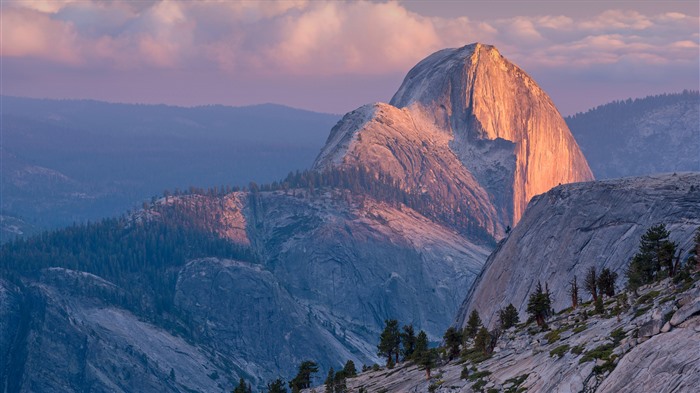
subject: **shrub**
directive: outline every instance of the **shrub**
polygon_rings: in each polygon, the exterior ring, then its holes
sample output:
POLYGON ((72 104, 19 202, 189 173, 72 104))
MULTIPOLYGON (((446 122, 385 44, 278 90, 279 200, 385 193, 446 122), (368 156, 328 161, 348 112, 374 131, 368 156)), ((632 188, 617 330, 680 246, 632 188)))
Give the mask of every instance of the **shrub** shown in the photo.
POLYGON ((571 348, 571 353, 572 353, 576 355, 580 355, 584 351, 585 347, 583 345, 579 345, 571 348))
POLYGON ((548 343, 552 343, 557 341, 561 338, 560 337, 561 330, 555 330, 548 332, 545 336, 545 337, 548 341, 548 343))
POLYGON ((550 351, 550 356, 552 357, 556 356, 560 358, 569 350, 569 346, 568 344, 564 344, 550 351))

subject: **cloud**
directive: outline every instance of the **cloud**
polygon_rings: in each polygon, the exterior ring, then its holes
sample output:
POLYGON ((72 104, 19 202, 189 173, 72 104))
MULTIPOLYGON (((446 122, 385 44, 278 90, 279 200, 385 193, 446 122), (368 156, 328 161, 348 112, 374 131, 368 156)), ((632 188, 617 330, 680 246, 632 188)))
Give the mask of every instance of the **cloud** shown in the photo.
POLYGON ((81 59, 80 54, 76 47, 76 42, 79 38, 75 30, 71 24, 52 20, 47 14, 24 9, 18 9, 11 12, 3 12, 2 19, 2 28, 0 32, 2 36, 2 56, 13 57, 31 57, 40 58, 60 63, 79 64, 81 59))
POLYGON ((599 72, 603 69, 635 75, 668 66, 698 67, 699 48, 698 17, 676 12, 645 14, 633 11, 609 10, 592 17, 579 17, 575 15, 546 15, 477 20, 465 15, 450 17, 431 17, 412 12, 398 2, 278 1, 143 1, 135 2, 94 0, 64 1, 6 1, 2 3, 2 57, 17 59, 36 59, 45 63, 44 68, 59 65, 77 70, 158 72, 164 70, 218 74, 233 78, 265 80, 277 75, 291 75, 303 78, 392 75, 403 74, 420 59, 441 48, 462 46, 477 41, 496 45, 502 53, 528 71, 541 72, 564 69, 574 72, 599 72))

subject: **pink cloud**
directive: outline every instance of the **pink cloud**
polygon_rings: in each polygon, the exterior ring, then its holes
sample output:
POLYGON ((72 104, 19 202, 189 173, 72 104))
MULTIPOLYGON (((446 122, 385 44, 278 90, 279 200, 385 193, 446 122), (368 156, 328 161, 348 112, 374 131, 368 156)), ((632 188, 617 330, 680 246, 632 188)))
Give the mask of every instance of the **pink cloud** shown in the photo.
POLYGON ((48 73, 57 65, 78 72, 88 70, 107 75, 134 73, 142 75, 171 71, 180 75, 211 74, 225 80, 268 81, 277 78, 329 81, 388 76, 397 80, 420 59, 441 48, 462 46, 477 41, 496 45, 503 54, 530 72, 544 74, 562 71, 581 76, 602 74, 605 69, 618 76, 623 69, 625 75, 663 75, 660 67, 695 67, 695 78, 700 55, 698 27, 700 18, 677 12, 648 14, 632 11, 609 10, 594 16, 556 15, 521 16, 483 20, 470 17, 466 6, 465 14, 446 17, 427 16, 412 12, 399 2, 339 1, 173 1, 134 2, 86 0, 66 1, 11 1, 2 3, 2 57, 17 59, 37 59, 48 73))
POLYGON ((15 2, 3 8, 4 57, 33 57, 85 67, 111 64, 118 69, 129 67, 184 68, 194 66, 228 72, 309 74, 313 75, 376 74, 404 71, 422 57, 440 48, 458 46, 477 41, 496 44, 506 54, 525 63, 552 66, 563 64, 607 64, 620 56, 620 51, 634 51, 642 62, 662 56, 672 47, 675 55, 685 59, 697 55, 697 18, 675 12, 649 16, 633 11, 608 10, 593 18, 576 19, 562 14, 478 21, 462 16, 451 18, 427 17, 409 11, 399 3, 294 1, 276 2, 186 2, 162 1, 151 4, 112 2, 15 2), (103 19, 116 15, 108 24, 110 29, 83 33, 82 26, 89 25, 90 16, 103 19), (596 55, 582 62, 573 49, 596 55), (531 60, 531 52, 551 57, 531 60), (648 41, 651 45, 643 46, 641 41, 648 41))
POLYGON ((81 61, 76 42, 79 38, 71 24, 52 20, 48 15, 30 10, 10 7, 3 7, 2 22, 2 56, 13 57, 30 57, 41 58, 61 63, 78 65, 81 61))

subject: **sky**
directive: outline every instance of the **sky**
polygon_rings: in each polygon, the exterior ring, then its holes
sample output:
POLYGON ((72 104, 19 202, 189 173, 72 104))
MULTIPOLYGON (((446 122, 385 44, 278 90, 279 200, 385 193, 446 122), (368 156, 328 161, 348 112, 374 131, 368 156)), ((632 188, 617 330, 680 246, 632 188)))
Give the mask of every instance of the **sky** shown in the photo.
POLYGON ((700 88, 700 5, 698 1, 389 1, 230 1, 2 0, 0 19, 1 60, 0 89, 3 95, 49 98, 86 98, 113 102, 160 103, 189 106, 213 104, 238 105, 276 103, 310 110, 342 114, 369 102, 388 102, 408 70, 420 60, 439 49, 479 42, 495 45, 500 53, 530 74, 551 97, 563 115, 572 114, 612 100, 700 88))

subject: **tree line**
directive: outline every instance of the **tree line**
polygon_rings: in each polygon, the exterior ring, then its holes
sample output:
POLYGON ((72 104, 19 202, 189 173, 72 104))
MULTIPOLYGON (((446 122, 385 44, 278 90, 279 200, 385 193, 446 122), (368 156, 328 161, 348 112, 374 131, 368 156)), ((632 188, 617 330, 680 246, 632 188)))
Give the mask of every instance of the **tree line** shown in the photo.
POLYGON ((52 231, 47 231, 32 237, 16 240, 0 246, 0 270, 4 276, 16 281, 23 276, 37 278, 44 268, 58 267, 91 273, 117 285, 121 290, 115 291, 101 290, 97 288, 81 288, 87 291, 103 291, 98 294, 100 298, 129 310, 146 319, 156 322, 167 328, 173 320, 182 317, 174 304, 175 285, 179 269, 171 269, 182 266, 190 260, 202 257, 217 257, 256 262, 255 256, 248 248, 236 245, 210 231, 190 225, 188 216, 175 206, 163 205, 158 207, 159 219, 136 219, 134 215, 111 218, 52 231))

